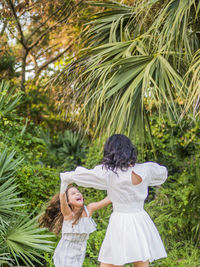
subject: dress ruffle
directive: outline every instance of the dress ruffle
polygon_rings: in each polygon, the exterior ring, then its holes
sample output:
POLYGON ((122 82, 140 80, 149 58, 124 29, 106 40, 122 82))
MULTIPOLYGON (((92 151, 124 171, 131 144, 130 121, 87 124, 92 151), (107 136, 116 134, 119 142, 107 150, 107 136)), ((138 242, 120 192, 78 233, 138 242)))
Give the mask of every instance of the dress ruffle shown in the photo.
POLYGON ((71 233, 82 234, 89 234, 95 231, 96 229, 96 224, 92 218, 90 217, 83 217, 79 219, 78 223, 72 226, 73 221, 72 220, 68 220, 63 222, 62 230, 62 234, 66 234, 68 233, 73 234, 71 233))

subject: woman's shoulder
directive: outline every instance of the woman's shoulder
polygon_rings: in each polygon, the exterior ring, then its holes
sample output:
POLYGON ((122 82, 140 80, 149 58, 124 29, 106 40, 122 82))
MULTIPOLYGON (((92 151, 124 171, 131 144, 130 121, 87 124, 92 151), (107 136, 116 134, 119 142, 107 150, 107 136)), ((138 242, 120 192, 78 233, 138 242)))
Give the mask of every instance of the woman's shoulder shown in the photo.
POLYGON ((143 169, 146 169, 157 166, 160 166, 158 163, 150 161, 147 162, 137 163, 134 165, 134 169, 135 168, 141 169, 139 168, 143 169))
POLYGON ((113 172, 107 168, 102 164, 98 164, 100 165, 96 165, 93 170, 94 170, 95 173, 97 173, 102 176, 106 176, 111 173, 113 172))
POLYGON ((158 163, 147 161, 149 162, 137 163, 135 164, 133 168, 133 171, 139 174, 144 175, 145 175, 153 170, 157 169, 160 165, 158 163))
POLYGON ((89 168, 89 169, 85 167, 79 166, 78 165, 76 169, 77 171, 82 170, 86 170, 90 172, 97 173, 105 173, 109 171, 103 164, 100 164, 93 167, 94 168, 89 168))

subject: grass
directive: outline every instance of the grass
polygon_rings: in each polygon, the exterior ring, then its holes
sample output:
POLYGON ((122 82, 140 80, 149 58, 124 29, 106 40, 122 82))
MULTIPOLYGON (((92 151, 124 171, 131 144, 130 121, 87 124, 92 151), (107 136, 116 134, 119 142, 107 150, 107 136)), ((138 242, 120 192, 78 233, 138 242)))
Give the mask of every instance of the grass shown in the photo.
MULTIPOLYGON (((198 247, 193 244, 189 241, 185 241, 179 242, 172 241, 170 245, 167 249, 168 257, 164 259, 158 260, 151 263, 150 262, 150 267, 200 267, 200 251, 198 247)), ((85 258, 84 262, 83 267, 99 267, 99 264, 96 264, 92 262, 89 258, 85 258)), ((126 264, 128 265, 124 265, 124 267, 132 267, 132 264, 126 264)))

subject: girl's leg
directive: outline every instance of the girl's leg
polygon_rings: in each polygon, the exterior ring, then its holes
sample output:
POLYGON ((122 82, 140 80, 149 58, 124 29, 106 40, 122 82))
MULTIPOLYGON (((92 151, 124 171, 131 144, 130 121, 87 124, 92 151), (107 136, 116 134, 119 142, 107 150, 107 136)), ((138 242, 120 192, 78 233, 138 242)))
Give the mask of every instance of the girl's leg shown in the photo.
POLYGON ((140 261, 136 262, 134 262, 133 265, 133 267, 149 267, 149 261, 144 262, 140 261))
POLYGON ((100 267, 124 267, 121 265, 115 265, 103 263, 102 264, 101 262, 100 267))

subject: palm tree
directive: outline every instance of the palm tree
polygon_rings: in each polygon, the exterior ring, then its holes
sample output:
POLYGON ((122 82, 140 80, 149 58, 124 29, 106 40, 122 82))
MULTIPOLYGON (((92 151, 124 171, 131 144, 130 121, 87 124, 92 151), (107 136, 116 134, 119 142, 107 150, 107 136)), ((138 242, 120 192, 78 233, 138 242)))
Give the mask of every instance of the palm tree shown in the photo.
POLYGON ((199 104, 200 86, 199 82, 200 62, 200 35, 199 31, 200 19, 200 2, 196 0, 175 0, 159 1, 135 0, 131 6, 120 2, 107 0, 100 2, 94 2, 90 5, 101 7, 103 11, 97 13, 87 25, 82 37, 85 48, 77 55, 77 59, 67 66, 64 72, 68 78, 72 75, 75 99, 84 104, 84 115, 89 127, 94 128, 96 134, 106 130, 110 133, 117 132, 126 132, 130 137, 136 128, 141 136, 145 130, 149 131, 149 116, 153 111, 162 116, 166 114, 172 120, 180 121, 188 112, 193 112, 194 117, 200 113, 199 104))

